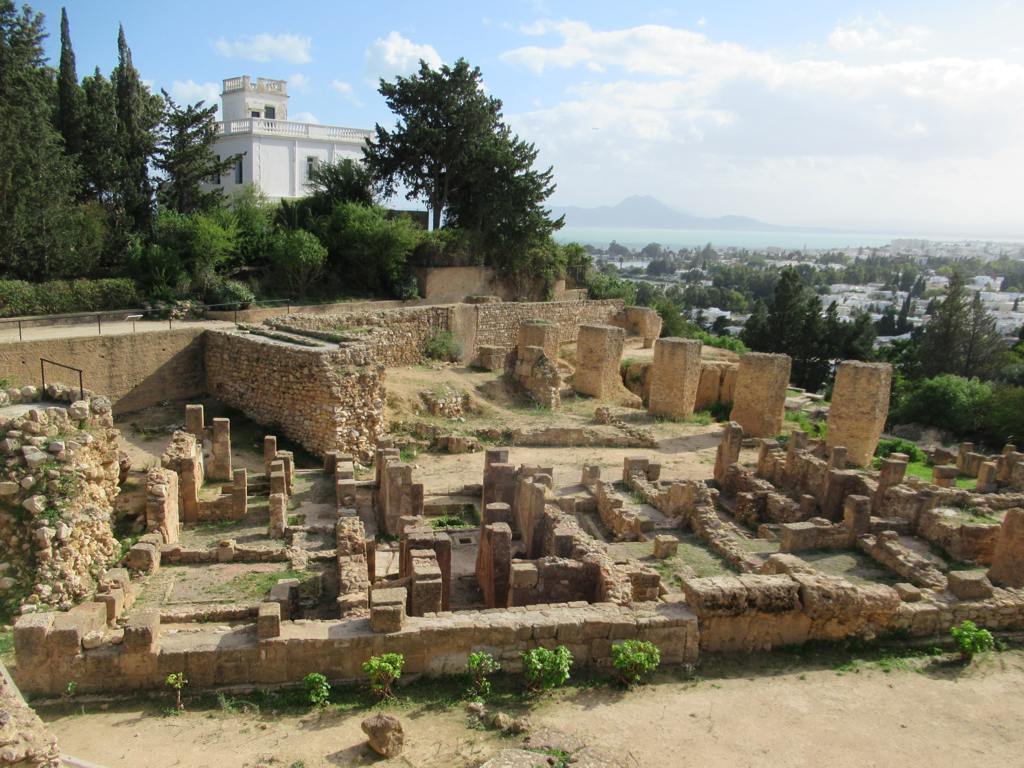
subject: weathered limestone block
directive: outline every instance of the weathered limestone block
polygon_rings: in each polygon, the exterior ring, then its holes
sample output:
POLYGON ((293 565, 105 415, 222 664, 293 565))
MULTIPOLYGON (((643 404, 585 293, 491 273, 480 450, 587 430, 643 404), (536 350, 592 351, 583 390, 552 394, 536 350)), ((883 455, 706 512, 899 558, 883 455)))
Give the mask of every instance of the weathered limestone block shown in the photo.
POLYGON ((247 469, 243 467, 233 470, 232 505, 232 515, 234 519, 241 519, 246 516, 248 509, 248 480, 247 469))
POLYGON ((993 461, 984 461, 979 464, 977 476, 977 481, 975 489, 977 493, 994 493, 998 488, 996 479, 998 470, 997 462, 993 461))
POLYGON ((160 468, 152 468, 147 475, 146 486, 146 531, 161 533, 164 543, 172 544, 178 541, 180 528, 179 515, 179 477, 174 471, 160 468))
POLYGON ((843 361, 837 368, 831 404, 829 411, 827 441, 828 446, 844 446, 847 450, 847 459, 857 466, 864 467, 870 463, 883 430, 889 406, 892 372, 892 366, 886 363, 868 363, 856 361, 843 361))
POLYGON ((760 437, 773 437, 781 432, 784 413, 786 393, 790 378, 791 360, 787 355, 762 353, 747 353, 740 358, 730 420, 739 423, 747 436, 760 437))
POLYGON ((0 664, 0 746, 0 765, 16 768, 60 768, 65 764, 61 757, 56 740, 33 710, 29 707, 11 684, 7 671, 0 664))
POLYGON ((664 534, 655 535, 653 546, 653 556, 657 559, 665 559, 676 555, 678 548, 678 538, 664 534))
POLYGON ((483 526, 477 555, 476 568, 477 581, 483 593, 485 605, 490 608, 507 606, 510 579, 512 552, 512 532, 508 523, 496 522, 483 526))
POLYGON ((942 465, 933 467, 932 483, 941 488, 951 488, 955 487, 959 472, 958 468, 954 465, 942 465))
POLYGON ((400 720, 396 717, 382 713, 377 713, 363 720, 361 726, 363 732, 367 734, 370 747, 379 754, 387 758, 398 757, 402 752, 404 744, 404 731, 400 720))
POLYGON ((206 475, 212 480, 221 481, 232 481, 232 463, 230 433, 230 420, 226 418, 215 418, 212 423, 211 450, 211 456, 206 475))
POLYGON ((282 493, 271 493, 269 497, 269 515, 268 536, 272 538, 283 538, 287 521, 287 497, 282 493))
POLYGON ((627 333, 641 336, 643 340, 643 348, 647 349, 652 347, 661 334, 662 324, 661 316, 654 309, 646 307, 626 307, 621 310, 611 319, 611 323, 623 328, 627 333))
POLYGON ((263 443, 263 450, 265 474, 269 476, 271 471, 270 467, 271 463, 275 460, 277 452, 277 437, 272 435, 265 435, 263 443))
POLYGON ((606 325, 580 325, 577 341, 577 367, 574 375, 573 386, 577 392, 601 399, 611 400, 635 407, 641 405, 640 398, 627 390, 622 383, 620 372, 621 357, 625 339, 624 329, 606 325))
POLYGON ((988 573, 992 581, 1005 586, 1015 588, 1024 587, 1024 509, 1014 508, 1007 511, 1000 528, 992 563, 988 573))
POLYGON ((493 371, 504 371, 510 354, 507 348, 495 345, 479 345, 476 350, 476 365, 484 370, 493 371))
POLYGON ((259 604, 257 620, 257 634, 260 639, 268 639, 280 636, 281 630, 281 607, 279 603, 275 602, 263 602, 259 604))
POLYGON ((871 506, 871 498, 855 495, 848 495, 844 501, 844 527, 855 536, 867 533, 870 528, 871 506))
POLYGON ((185 425, 185 431, 191 434, 201 443, 205 438, 206 434, 204 408, 203 404, 186 404, 185 425))
POLYGON ((126 561, 128 568, 137 571, 145 573, 152 573, 159 569, 161 560, 160 551, 154 544, 140 541, 132 546, 129 551, 126 561))
POLYGON ((695 339, 661 338, 655 342, 651 384, 648 408, 649 414, 675 419, 685 419, 692 415, 695 406, 697 391, 701 376, 701 342, 695 339))
POLYGON ((160 614, 155 611, 139 611, 132 614, 124 629, 123 642, 125 651, 137 653, 155 653, 158 647, 160 628, 160 614))
POLYGON ((993 586, 984 571, 950 571, 947 576, 949 590, 958 598, 962 600, 983 600, 992 597, 994 591, 993 586))
POLYGON ((728 467, 738 462, 743 438, 743 425, 731 420, 723 429, 721 441, 717 450, 714 471, 715 481, 721 486, 725 481, 725 477, 728 467))
POLYGON ((516 347, 517 357, 523 357, 527 347, 541 347, 546 357, 555 364, 559 358, 559 326, 544 320, 532 319, 523 321, 518 328, 516 347))
POLYGON ((413 616, 422 616, 427 613, 435 613, 442 610, 443 594, 443 586, 441 569, 438 564, 436 555, 433 550, 411 550, 410 555, 411 562, 410 577, 409 614, 413 616))
POLYGON ((393 588, 377 588, 370 591, 370 620, 372 631, 380 633, 389 633, 401 631, 406 615, 406 606, 408 598, 406 587, 395 587, 393 588))

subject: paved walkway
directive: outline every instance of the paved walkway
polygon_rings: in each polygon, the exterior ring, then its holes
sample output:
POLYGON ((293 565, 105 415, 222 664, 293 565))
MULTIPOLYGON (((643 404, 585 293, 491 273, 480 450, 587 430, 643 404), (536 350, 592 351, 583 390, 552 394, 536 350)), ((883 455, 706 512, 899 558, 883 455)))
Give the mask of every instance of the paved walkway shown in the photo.
MULTIPOLYGON (((167 331, 169 327, 167 320, 139 320, 134 323, 130 321, 103 321, 100 333, 96 323, 68 325, 24 326, 22 330, 22 340, 27 341, 79 337, 108 336, 159 331, 167 331)), ((193 328, 233 328, 235 324, 229 321, 201 320, 175 320, 170 323, 170 329, 193 328)), ((19 342, 18 326, 12 323, 0 324, 0 343, 19 342)))

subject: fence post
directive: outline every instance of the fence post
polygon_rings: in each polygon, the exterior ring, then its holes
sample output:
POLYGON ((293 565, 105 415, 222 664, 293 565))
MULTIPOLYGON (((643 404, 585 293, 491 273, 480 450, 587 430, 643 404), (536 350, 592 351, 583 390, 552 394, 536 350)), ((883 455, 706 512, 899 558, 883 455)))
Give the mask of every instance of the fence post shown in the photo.
POLYGON ((18 321, 19 342, 23 340, 22 327, 22 322, 23 321, 19 320, 18 321))
POLYGON ((98 331, 98 335, 102 335, 101 320, 101 315, 99 314, 98 313, 96 317, 97 321, 98 331))
POLYGON ((45 386, 46 388, 45 379, 45 360, 42 358, 40 358, 41 376, 41 380, 42 384, 41 388, 45 393, 45 386))

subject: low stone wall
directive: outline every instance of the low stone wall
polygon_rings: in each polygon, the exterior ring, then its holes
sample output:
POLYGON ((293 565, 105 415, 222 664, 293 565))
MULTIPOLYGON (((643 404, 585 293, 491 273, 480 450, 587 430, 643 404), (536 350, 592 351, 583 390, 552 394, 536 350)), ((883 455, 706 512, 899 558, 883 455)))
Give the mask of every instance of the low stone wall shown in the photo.
POLYGON ((117 640, 83 650, 80 634, 61 632, 48 613, 49 620, 15 628, 19 659, 17 678, 24 692, 34 695, 59 695, 72 679, 80 692, 162 689, 168 673, 183 672, 194 690, 219 686, 297 683, 308 673, 319 672, 336 681, 365 680, 361 665, 371 656, 386 652, 403 653, 406 675, 448 675, 465 673, 467 655, 474 650, 489 650, 510 673, 520 670, 522 651, 539 646, 567 645, 578 666, 610 667, 612 643, 631 638, 653 641, 659 648, 664 663, 696 662, 699 650, 697 620, 682 604, 646 603, 634 607, 578 602, 405 618, 400 632, 375 633, 368 617, 337 621, 281 621, 278 636, 259 639, 254 623, 237 627, 227 636, 210 628, 191 633, 161 634, 158 616, 142 613, 134 615, 117 640))
POLYGON ((61 768, 64 764, 61 758, 56 739, 47 729, 35 712, 27 706, 20 693, 10 679, 6 668, 0 663, 0 711, 3 715, 0 719, 0 765, 12 768, 61 768))

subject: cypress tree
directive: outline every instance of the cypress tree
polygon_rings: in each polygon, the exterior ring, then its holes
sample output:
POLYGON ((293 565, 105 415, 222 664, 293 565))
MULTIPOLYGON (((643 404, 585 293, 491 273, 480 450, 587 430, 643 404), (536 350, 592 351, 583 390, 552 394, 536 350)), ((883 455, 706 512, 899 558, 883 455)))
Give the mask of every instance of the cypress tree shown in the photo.
POLYGON ((68 19, 66 8, 61 9, 61 31, 60 36, 61 48, 57 86, 57 102, 56 121, 57 127, 64 138, 65 148, 69 154, 75 156, 81 154, 83 139, 82 110, 83 96, 77 75, 75 57, 70 36, 68 19))
POLYGON ((151 233, 153 217, 153 188, 149 175, 149 163, 155 151, 155 131, 160 119, 160 99, 149 93, 132 62, 132 55, 121 24, 118 36, 118 64, 112 77, 115 92, 119 150, 121 158, 119 198, 125 215, 136 231, 145 235, 151 233))

